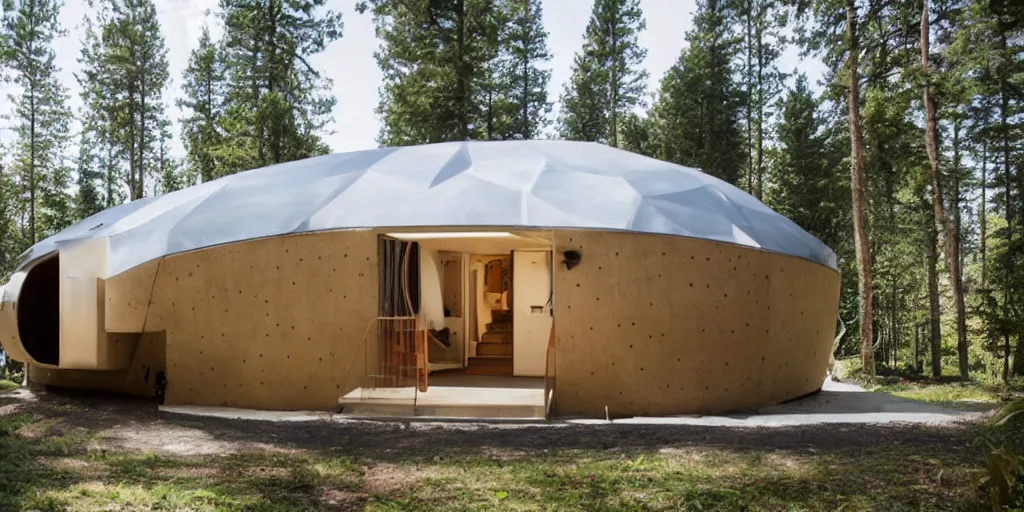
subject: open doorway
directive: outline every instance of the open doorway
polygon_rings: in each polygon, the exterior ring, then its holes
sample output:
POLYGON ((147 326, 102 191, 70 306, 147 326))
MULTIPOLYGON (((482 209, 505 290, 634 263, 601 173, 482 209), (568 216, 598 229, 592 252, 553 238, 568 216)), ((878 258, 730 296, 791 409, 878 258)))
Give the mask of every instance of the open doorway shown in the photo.
POLYGON ((355 390, 339 400, 347 409, 371 405, 380 413, 382 408, 397 407, 395 415, 493 417, 544 417, 546 349, 552 332, 552 237, 548 232, 503 233, 451 232, 434 233, 401 231, 381 236, 381 316, 378 321, 397 323, 395 327, 378 325, 380 359, 385 370, 399 373, 399 377, 382 386, 371 383, 373 390, 355 390))
POLYGON ((466 374, 483 375, 512 375, 514 371, 513 363, 514 343, 512 300, 512 274, 511 255, 475 255, 470 255, 471 263, 471 297, 467 305, 471 312, 472 322, 469 327, 471 336, 466 369, 466 374))
POLYGON ((417 314, 421 328, 428 333, 428 360, 430 374, 442 372, 479 375, 543 377, 546 352, 552 321, 552 245, 550 232, 503 233, 487 232, 399 232, 387 233, 387 237, 415 244, 418 250, 417 289, 419 296, 417 314))

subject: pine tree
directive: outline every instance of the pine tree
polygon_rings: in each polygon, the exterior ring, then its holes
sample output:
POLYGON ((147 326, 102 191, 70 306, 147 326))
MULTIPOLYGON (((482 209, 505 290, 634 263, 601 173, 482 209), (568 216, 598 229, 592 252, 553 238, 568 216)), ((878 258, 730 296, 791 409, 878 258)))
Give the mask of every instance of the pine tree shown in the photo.
POLYGON ((384 75, 378 112, 383 122, 378 140, 382 146, 393 146, 487 138, 503 138, 515 106, 508 99, 503 81, 510 63, 510 54, 499 47, 510 35, 503 22, 512 12, 496 0, 455 0, 447 2, 426 2, 422 0, 368 0, 359 3, 358 10, 372 14, 381 45, 375 57, 384 75))
POLYGON ((184 75, 183 92, 185 96, 177 101, 178 106, 191 113, 181 121, 181 133, 187 155, 188 166, 204 183, 218 177, 218 167, 214 156, 223 139, 220 129, 220 124, 225 102, 224 91, 226 83, 222 60, 217 47, 211 39, 208 26, 204 25, 201 34, 198 47, 192 51, 184 75))
POLYGON ((111 128, 116 130, 115 137, 128 161, 128 186, 131 199, 137 199, 146 195, 147 176, 154 174, 151 164, 155 156, 160 125, 165 117, 162 96, 169 79, 166 49, 152 0, 111 0, 112 17, 103 28, 104 62, 113 69, 114 89, 120 93, 116 100, 120 107, 111 119, 111 128))
POLYGON ((75 217, 79 219, 87 218, 105 208, 98 188, 100 177, 96 169, 96 157, 94 153, 94 134, 89 130, 83 129, 80 136, 78 157, 76 167, 77 183, 77 193, 75 201, 75 217))
POLYGON ((693 29, 687 33, 688 45, 676 63, 668 71, 662 81, 660 95, 654 109, 660 122, 660 157, 683 165, 693 166, 733 184, 739 183, 744 158, 739 120, 742 101, 742 92, 734 81, 732 64, 736 51, 738 39, 730 30, 728 20, 733 16, 729 4, 721 0, 703 0, 698 2, 693 29))
POLYGON ((593 141, 605 141, 609 117, 605 107, 607 100, 603 75, 604 71, 599 67, 595 59, 588 55, 592 51, 584 48, 584 52, 575 54, 570 80, 566 83, 561 99, 561 109, 559 117, 559 133, 562 138, 570 140, 593 141))
POLYGON ((862 368, 870 375, 875 374, 874 341, 874 289, 866 208, 864 147, 861 113, 861 75, 860 58, 863 51, 863 18, 856 0, 812 0, 801 3, 801 14, 813 13, 815 29, 804 37, 805 48, 822 56, 827 66, 836 71, 828 77, 836 89, 844 90, 846 102, 850 139, 850 166, 854 240, 858 277, 862 368))
POLYGON ((329 93, 332 82, 309 64, 307 57, 324 51, 330 43, 340 38, 342 29, 341 14, 321 9, 327 0, 221 0, 220 4, 225 33, 222 43, 224 51, 224 70, 228 80, 225 112, 220 121, 223 137, 212 156, 217 162, 218 176, 325 153, 329 150, 320 137, 337 100, 329 93))
POLYGON ((15 121, 17 140, 12 149, 15 154, 12 168, 27 206, 26 239, 31 245, 53 231, 64 227, 69 222, 68 173, 63 153, 67 146, 69 117, 66 109, 67 93, 57 76, 59 70, 54 62, 53 40, 65 33, 57 21, 61 3, 54 0, 22 0, 4 15, 2 31, 4 63, 10 68, 12 82, 21 90, 19 94, 9 94, 13 107, 12 117, 15 121))
POLYGON ((638 35, 647 28, 638 0, 596 0, 586 29, 583 48, 574 59, 573 74, 562 95, 562 110, 560 116, 560 134, 569 139, 607 142, 616 148, 619 144, 620 122, 624 116, 642 104, 648 73, 640 67, 648 52, 638 42, 638 35), (599 128, 592 126, 599 121, 599 128))
POLYGON ((824 122, 817 110, 817 103, 804 75, 799 75, 794 88, 787 94, 781 108, 781 120, 778 127, 779 154, 774 162, 770 173, 772 180, 769 188, 770 206, 836 250, 845 245, 850 227, 849 216, 849 196, 843 192, 844 181, 835 175, 837 166, 842 159, 823 131, 824 122))
POLYGON ((0 156, 0 281, 6 282, 16 263, 17 258, 28 245, 17 221, 22 215, 23 209, 17 189, 17 182, 10 166, 0 156))
POLYGON ((551 105, 548 101, 547 88, 552 72, 539 66, 550 61, 551 57, 547 47, 547 33, 543 26, 542 13, 542 3, 538 0, 504 0, 511 8, 511 20, 504 41, 503 51, 509 55, 505 84, 508 91, 508 99, 515 111, 512 120, 509 138, 528 139, 537 138, 548 124, 551 105))
POLYGON ((746 154, 747 158, 746 181, 747 191, 759 198, 763 196, 764 180, 764 158, 766 134, 769 130, 768 124, 773 112, 774 99, 782 90, 784 76, 776 64, 781 55, 781 46, 784 42, 781 31, 786 20, 781 16, 783 5, 772 0, 743 0, 736 10, 736 17, 745 27, 742 37, 744 60, 741 73, 743 77, 744 116, 746 124, 746 154))
POLYGON ((929 59, 930 0, 924 0, 920 24, 920 45, 922 74, 924 78, 922 87, 926 124, 926 146, 929 163, 934 217, 937 226, 943 231, 944 249, 955 305, 958 340, 957 347, 959 368, 961 380, 966 381, 970 379, 969 368, 966 316, 961 267, 959 227, 953 222, 956 215, 948 216, 945 206, 944 178, 940 169, 939 154, 937 103, 933 94, 931 72, 929 59))
POLYGON ((159 177, 159 194, 165 194, 176 191, 191 185, 189 177, 182 171, 180 161, 169 154, 169 144, 172 138, 170 130, 170 123, 165 123, 160 134, 160 139, 158 147, 158 155, 155 164, 159 177))
POLYGON ((126 182, 123 170, 121 148, 116 139, 116 131, 112 121, 118 114, 121 106, 120 91, 114 89, 118 71, 111 66, 105 56, 106 52, 101 32, 111 16, 109 6, 100 3, 95 19, 87 15, 83 21, 84 35, 78 60, 81 69, 75 74, 83 104, 81 113, 83 136, 89 138, 91 159, 96 171, 102 207, 110 207, 119 204, 125 200, 122 183, 126 182))

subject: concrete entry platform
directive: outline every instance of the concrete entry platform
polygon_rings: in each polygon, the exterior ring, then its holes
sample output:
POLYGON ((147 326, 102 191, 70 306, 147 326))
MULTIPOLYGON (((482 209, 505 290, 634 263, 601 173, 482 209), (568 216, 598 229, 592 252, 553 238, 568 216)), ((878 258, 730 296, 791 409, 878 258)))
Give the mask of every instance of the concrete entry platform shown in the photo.
POLYGON ((544 379, 539 377, 522 377, 487 375, 468 375, 460 373, 439 373, 430 376, 428 390, 422 393, 411 387, 397 388, 355 389, 338 400, 343 415, 365 417, 419 417, 497 419, 524 419, 535 420, 544 418, 544 379))

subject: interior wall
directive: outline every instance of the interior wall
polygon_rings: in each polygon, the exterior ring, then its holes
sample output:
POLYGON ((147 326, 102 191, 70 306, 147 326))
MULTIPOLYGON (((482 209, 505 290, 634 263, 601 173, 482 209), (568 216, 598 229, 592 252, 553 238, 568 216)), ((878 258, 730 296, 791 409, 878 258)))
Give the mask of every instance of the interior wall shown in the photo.
POLYGON ((517 376, 544 376, 546 359, 546 353, 552 322, 552 316, 548 304, 551 294, 551 271, 550 252, 514 251, 513 256, 513 287, 516 300, 513 307, 513 374, 517 376))
POLYGON ((655 415, 722 412, 776 403, 818 390, 823 382, 834 335, 839 293, 839 274, 823 266, 800 259, 722 243, 678 237, 579 230, 556 231, 556 260, 567 250, 579 250, 583 260, 570 271, 557 261, 554 273, 557 365, 554 408, 559 415, 604 417, 606 405, 612 416, 655 415))

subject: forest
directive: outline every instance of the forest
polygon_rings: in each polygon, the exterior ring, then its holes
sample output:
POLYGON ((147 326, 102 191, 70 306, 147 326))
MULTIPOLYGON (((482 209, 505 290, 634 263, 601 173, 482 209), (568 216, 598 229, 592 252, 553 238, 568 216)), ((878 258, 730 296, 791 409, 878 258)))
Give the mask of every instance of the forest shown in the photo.
MULTIPOLYGON (((843 280, 836 357, 858 355, 865 373, 897 372, 955 379, 1014 382, 1024 375, 1024 2, 1006 0, 697 0, 692 23, 676 61, 662 77, 650 77, 642 65, 647 52, 638 39, 647 26, 640 0, 595 0, 567 81, 557 97, 549 97, 551 58, 540 0, 352 0, 359 15, 373 18, 379 47, 372 51, 383 74, 378 109, 381 147, 453 141, 551 138, 593 141, 698 169, 740 187, 822 240, 837 253, 843 280), (780 56, 790 47, 822 61, 828 70, 819 85, 780 66, 780 56)), ((73 84, 60 83, 54 41, 67 32, 59 20, 61 0, 3 0, 0 27, 0 78, 8 87, 0 112, 10 133, 0 148, 0 278, 6 279, 27 247, 84 218, 119 203, 171 192, 233 173, 331 152, 324 140, 335 104, 330 82, 308 60, 344 35, 341 15, 322 0, 220 0, 214 14, 224 33, 215 39, 205 27, 181 77, 171 77, 164 35, 153 0, 91 0, 73 84), (182 84, 180 131, 172 131, 165 94, 172 79, 182 84), (82 109, 69 109, 71 85, 80 92, 82 109), (176 137, 185 148, 183 158, 169 150, 176 137)))

